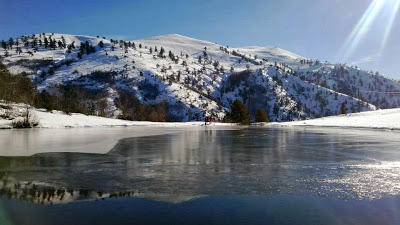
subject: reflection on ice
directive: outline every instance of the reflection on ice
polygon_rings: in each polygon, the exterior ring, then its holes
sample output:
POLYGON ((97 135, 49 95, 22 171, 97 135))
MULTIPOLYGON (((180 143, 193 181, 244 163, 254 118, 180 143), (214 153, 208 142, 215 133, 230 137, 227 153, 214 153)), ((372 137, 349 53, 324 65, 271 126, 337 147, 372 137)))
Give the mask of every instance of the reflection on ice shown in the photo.
MULTIPOLYGON (((71 153, 42 153, 27 157, 0 157, 0 171, 7 175, 8 184, 1 186, 1 195, 10 195, 14 198, 28 198, 24 192, 36 197, 34 202, 45 203, 48 196, 56 197, 51 202, 83 200, 77 193, 88 193, 84 199, 93 200, 117 196, 138 196, 175 202, 205 195, 254 195, 277 194, 300 194, 344 198, 369 199, 400 194, 400 154, 397 150, 399 143, 396 132, 357 130, 291 129, 260 129, 218 130, 204 128, 181 130, 148 130, 149 136, 124 138, 105 154, 71 153), (36 188, 41 194, 30 192, 33 184, 36 188), (19 194, 13 194, 13 187, 20 188, 19 194), (44 199, 44 191, 50 192, 44 199)), ((121 133, 108 133, 108 140, 129 136, 121 133)), ((79 141, 75 146, 78 150, 84 148, 79 141)), ((94 149, 85 149, 84 153, 95 151, 94 149)), ((84 139, 85 133, 79 138, 84 139)))
POLYGON ((136 191, 125 191, 106 193, 102 191, 97 191, 86 189, 75 189, 57 188, 45 183, 35 182, 19 182, 3 173, 0 178, 1 179, 0 188, 0 196, 5 196, 9 199, 17 199, 24 202, 30 202, 40 204, 61 204, 79 201, 85 201, 104 200, 108 198, 133 197, 138 197, 173 203, 179 203, 197 198, 202 196, 162 195, 155 193, 140 193, 136 191))

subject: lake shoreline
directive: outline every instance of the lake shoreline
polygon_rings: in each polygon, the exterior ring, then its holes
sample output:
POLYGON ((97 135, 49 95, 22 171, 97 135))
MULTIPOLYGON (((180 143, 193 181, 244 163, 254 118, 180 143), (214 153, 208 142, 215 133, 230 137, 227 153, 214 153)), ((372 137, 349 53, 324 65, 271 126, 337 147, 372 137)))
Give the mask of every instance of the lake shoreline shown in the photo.
MULTIPOLYGON (((391 130, 400 130, 400 109, 389 109, 385 110, 381 110, 334 116, 306 120, 285 122, 256 123, 246 126, 235 123, 230 123, 214 122, 206 126, 230 127, 234 126, 241 127, 264 126, 273 127, 289 127, 293 126, 302 127, 316 127, 366 129, 391 130)), ((31 109, 32 115, 39 125, 34 128, 101 128, 124 127, 169 127, 173 128, 184 127, 195 127, 204 126, 204 121, 180 122, 161 122, 139 121, 132 121, 94 116, 89 116, 77 113, 68 114, 58 111, 49 112, 39 109, 31 109)), ((16 118, 13 120, 0 119, 0 129, 13 129, 13 121, 17 120, 22 118, 16 118)))

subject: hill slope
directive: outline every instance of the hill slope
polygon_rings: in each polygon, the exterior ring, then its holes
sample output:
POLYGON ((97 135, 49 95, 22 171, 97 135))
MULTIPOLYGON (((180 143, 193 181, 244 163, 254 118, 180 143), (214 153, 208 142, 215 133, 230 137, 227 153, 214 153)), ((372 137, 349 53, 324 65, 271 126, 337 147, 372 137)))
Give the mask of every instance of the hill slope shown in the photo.
POLYGON ((351 112, 374 110, 378 108, 392 108, 400 106, 400 97, 393 92, 400 91, 400 84, 379 75, 344 65, 336 65, 310 60, 282 49, 274 47, 255 47, 231 48, 209 42, 174 34, 131 41, 115 40, 98 37, 75 35, 45 33, 19 37, 7 42, 6 47, 0 50, 1 60, 7 67, 10 72, 15 74, 23 72, 37 85, 39 91, 44 91, 65 97, 66 87, 73 86, 75 91, 75 100, 82 110, 90 107, 97 114, 104 110, 104 116, 138 119, 133 109, 137 105, 125 99, 135 99, 142 104, 150 105, 155 109, 147 114, 155 113, 154 120, 173 120, 177 121, 200 120, 209 114, 222 119, 230 109, 230 104, 236 99, 243 101, 249 108, 253 115, 257 108, 264 108, 272 121, 286 121, 334 115, 338 114, 343 105, 351 112), (169 114, 168 119, 159 115, 169 114))

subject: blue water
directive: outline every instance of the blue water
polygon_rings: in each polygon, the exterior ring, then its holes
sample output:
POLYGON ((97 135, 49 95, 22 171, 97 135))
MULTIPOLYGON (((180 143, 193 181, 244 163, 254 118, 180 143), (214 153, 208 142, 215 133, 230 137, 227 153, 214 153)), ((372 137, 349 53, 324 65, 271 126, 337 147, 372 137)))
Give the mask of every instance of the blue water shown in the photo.
POLYGON ((0 224, 105 224, 241 224, 333 224, 399 224, 400 198, 387 198, 369 201, 351 200, 342 200, 309 196, 277 195, 269 195, 265 196, 210 196, 192 200, 178 204, 169 203, 133 197, 100 201, 41 206, 9 200, 2 199, 3 207, 3 214, 7 215, 0 224))

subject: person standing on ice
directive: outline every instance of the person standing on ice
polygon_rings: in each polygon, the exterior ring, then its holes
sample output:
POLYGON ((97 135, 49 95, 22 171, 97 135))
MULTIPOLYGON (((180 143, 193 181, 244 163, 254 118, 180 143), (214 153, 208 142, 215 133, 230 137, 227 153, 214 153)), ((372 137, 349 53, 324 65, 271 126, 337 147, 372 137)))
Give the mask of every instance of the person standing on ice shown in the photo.
POLYGON ((206 115, 205 120, 205 126, 206 126, 208 121, 208 117, 206 115))

